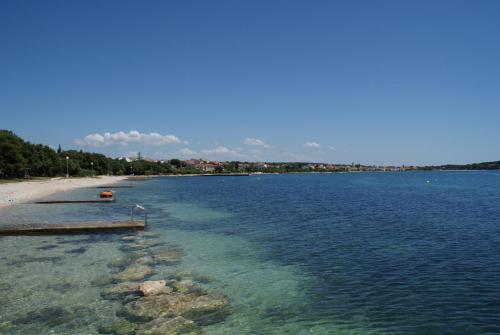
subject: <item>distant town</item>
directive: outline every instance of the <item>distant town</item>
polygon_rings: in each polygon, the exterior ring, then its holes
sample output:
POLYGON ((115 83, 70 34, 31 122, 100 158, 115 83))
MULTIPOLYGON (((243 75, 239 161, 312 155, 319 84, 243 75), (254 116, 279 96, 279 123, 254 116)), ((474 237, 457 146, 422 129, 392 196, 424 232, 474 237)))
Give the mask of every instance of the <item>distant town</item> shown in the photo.
POLYGON ((145 160, 153 163, 170 164, 170 168, 175 172, 176 170, 183 171, 190 170, 202 173, 257 173, 255 172, 270 173, 303 172, 392 172, 418 170, 416 166, 395 166, 363 165, 358 163, 344 164, 311 163, 307 162, 256 162, 234 161, 219 161, 203 159, 202 158, 196 159, 180 160, 176 159, 166 160, 143 159, 139 154, 139 157, 131 158, 121 158, 131 162, 137 160, 145 160))

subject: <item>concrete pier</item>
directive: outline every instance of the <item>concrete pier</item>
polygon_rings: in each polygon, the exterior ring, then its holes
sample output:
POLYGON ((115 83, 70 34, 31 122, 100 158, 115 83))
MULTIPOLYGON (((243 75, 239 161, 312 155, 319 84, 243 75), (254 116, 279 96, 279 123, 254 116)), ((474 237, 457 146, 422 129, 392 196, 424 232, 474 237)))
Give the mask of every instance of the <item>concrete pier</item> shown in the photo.
POLYGON ((117 200, 114 198, 101 198, 97 199, 79 200, 53 200, 41 201, 33 202, 36 204, 62 204, 83 203, 109 203, 114 202, 117 200))
POLYGON ((135 186, 131 185, 109 185, 105 186, 97 186, 93 188, 104 189, 108 189, 125 188, 135 188, 135 186))
POLYGON ((136 220, 132 221, 128 220, 129 221, 100 221, 78 222, 50 224, 44 223, 36 223, 0 226, 0 235, 26 235, 49 234, 63 234, 82 233, 105 232, 113 232, 123 230, 130 230, 128 229, 140 230, 144 229, 146 225, 145 221, 141 220, 136 220))

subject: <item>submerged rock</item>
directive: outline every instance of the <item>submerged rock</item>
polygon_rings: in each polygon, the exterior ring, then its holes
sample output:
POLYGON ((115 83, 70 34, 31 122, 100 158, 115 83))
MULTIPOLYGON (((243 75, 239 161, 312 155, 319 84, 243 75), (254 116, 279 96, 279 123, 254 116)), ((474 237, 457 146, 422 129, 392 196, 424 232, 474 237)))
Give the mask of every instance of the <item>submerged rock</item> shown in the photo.
POLYGON ((138 281, 143 279, 153 274, 151 267, 147 265, 133 264, 128 267, 124 270, 114 275, 113 278, 122 281, 138 281))
POLYGON ((126 242, 133 241, 138 238, 137 237, 137 236, 132 235, 130 236, 125 236, 121 238, 121 240, 126 242))
POLYGON ((226 310, 229 304, 228 299, 224 296, 209 294, 200 296, 193 294, 184 294, 175 292, 170 294, 153 295, 141 298, 136 301, 129 303, 125 305, 125 313, 134 318, 141 320, 152 320, 161 317, 169 317, 182 316, 204 324, 209 324, 221 321, 227 315, 226 310))
POLYGON ((128 282, 130 283, 121 283, 116 285, 109 288, 104 289, 101 293, 101 296, 106 299, 116 299, 120 298, 125 295, 135 294, 139 294, 139 284, 137 283, 132 283, 128 282))
POLYGON ((73 249, 65 251, 66 253, 73 254, 82 254, 86 252, 87 248, 83 247, 81 247, 79 248, 73 249))
POLYGON ((149 250, 141 249, 143 250, 128 251, 129 259, 129 263, 131 259, 137 259, 141 257, 148 256, 150 256, 150 254, 149 250))
POLYGON ((128 263, 127 259, 122 257, 119 257, 114 259, 109 262, 108 262, 107 266, 110 267, 120 267, 125 265, 128 263))
POLYGON ((142 256, 138 258, 137 258, 131 262, 132 264, 143 265, 151 265, 153 262, 153 258, 150 256, 142 256))
POLYGON ((136 335, 176 335, 180 334, 191 335, 198 335, 202 333, 199 328, 193 321, 180 317, 170 318, 162 317, 149 322, 142 325, 136 330, 136 335))
POLYGON ((184 307, 182 316, 192 320, 201 325, 209 325, 223 321, 229 314, 229 301, 226 296, 221 295, 209 294, 207 295, 198 296, 193 302, 184 307))
POLYGON ((206 294, 205 290, 202 287, 191 280, 184 280, 180 281, 173 281, 169 284, 172 285, 176 291, 181 293, 188 294, 201 295, 206 294))
POLYGON ((147 240, 144 239, 140 240, 136 240, 132 243, 128 243, 123 245, 120 250, 128 251, 132 251, 145 249, 156 246, 160 244, 160 242, 152 240, 147 240))
POLYGON ((171 264, 171 265, 179 263, 182 259, 183 255, 183 253, 181 249, 174 248, 171 248, 167 249, 157 249, 152 251, 153 257, 156 262, 161 263, 171 264))
POLYGON ((132 251, 136 251, 140 250, 145 249, 145 247, 134 242, 135 243, 131 243, 123 244, 120 248, 120 250, 125 252, 132 251))
POLYGON ((58 247, 59 246, 51 244, 49 245, 43 246, 36 248, 39 250, 49 250, 54 249, 58 247))
POLYGON ((59 256, 39 257, 35 257, 28 255, 21 255, 16 258, 8 262, 7 261, 7 265, 12 266, 20 266, 31 263, 46 263, 50 262, 54 265, 61 263, 63 261, 63 257, 59 256))
POLYGON ((88 310, 81 308, 82 309, 74 308, 75 309, 64 308, 57 306, 51 306, 38 309, 31 311, 16 319, 14 322, 15 325, 34 324, 42 324, 48 327, 54 327, 62 324, 69 323, 80 318, 82 314, 87 314, 88 310))
POLYGON ((17 318, 15 321, 16 324, 37 323, 41 323, 50 322, 55 325, 59 324, 64 323, 70 312, 60 307, 54 307, 50 306, 30 311, 24 315, 17 318))
POLYGON ((169 277, 178 281, 187 280, 185 279, 191 280, 202 283, 209 283, 215 281, 215 278, 211 276, 203 275, 195 273, 192 271, 180 271, 182 272, 178 272, 170 274, 169 277))
POLYGON ((0 331, 5 331, 13 327, 13 326, 12 322, 8 321, 4 321, 6 322, 1 322, 0 325, 0 331))
POLYGON ((103 334, 124 335, 132 335, 136 334, 135 329, 136 329, 136 325, 126 320, 122 319, 114 322, 110 324, 99 327, 99 332, 103 334))
POLYGON ((155 295, 162 294, 167 294, 172 292, 173 288, 166 286, 166 281, 164 280, 160 280, 156 281, 147 281, 143 283, 139 286, 139 291, 145 296, 155 295))
POLYGON ((142 231, 144 232, 139 232, 138 234, 143 237, 150 237, 148 238, 155 237, 159 237, 160 235, 159 233, 153 232, 146 232, 142 231))
POLYGON ((110 275, 104 274, 105 275, 101 275, 93 279, 91 282, 92 285, 100 286, 104 286, 110 284, 113 280, 113 279, 110 275))

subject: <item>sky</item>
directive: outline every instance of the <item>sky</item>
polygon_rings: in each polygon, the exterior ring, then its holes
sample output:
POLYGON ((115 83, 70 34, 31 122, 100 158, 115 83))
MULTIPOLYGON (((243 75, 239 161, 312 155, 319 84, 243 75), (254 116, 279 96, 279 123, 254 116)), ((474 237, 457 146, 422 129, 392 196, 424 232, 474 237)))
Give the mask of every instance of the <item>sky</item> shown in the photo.
POLYGON ((23 1, 0 1, 0 129, 7 129, 32 142, 102 153, 115 157, 133 155, 139 150, 144 157, 163 159, 175 157, 249 161, 302 161, 340 163, 419 165, 500 160, 500 1, 386 1, 291 1, 266 0, 196 1, 23 1))

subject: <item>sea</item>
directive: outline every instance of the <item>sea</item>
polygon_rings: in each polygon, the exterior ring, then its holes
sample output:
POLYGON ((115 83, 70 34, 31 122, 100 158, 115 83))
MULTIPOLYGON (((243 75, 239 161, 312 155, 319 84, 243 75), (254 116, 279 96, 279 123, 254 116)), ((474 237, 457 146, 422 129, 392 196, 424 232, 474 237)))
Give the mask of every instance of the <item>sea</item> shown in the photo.
MULTIPOLYGON (((117 202, 98 204, 22 204, 0 209, 0 225, 16 223, 50 223, 101 220, 129 220, 132 207, 138 204, 146 208, 148 240, 155 241, 155 247, 168 246, 182 251, 182 259, 174 264, 153 264, 154 272, 146 279, 155 280, 173 278, 179 273, 190 273, 207 280, 200 284, 207 290, 224 295, 230 303, 225 318, 199 325, 201 332, 208 335, 231 334, 420 334, 500 334, 500 171, 443 171, 434 172, 296 174, 196 177, 161 177, 140 181, 122 181, 135 188, 114 188, 117 202)), ((143 232, 0 237, 0 334, 10 335, 71 334, 101 334, 105 325, 127 318, 121 311, 128 301, 104 299, 102 291, 114 284, 107 278, 120 270, 112 267, 131 254, 126 243, 143 232)), ((100 190, 89 188, 51 195, 48 199, 94 199, 100 190)), ((136 210, 134 218, 142 218, 142 211, 136 210)))

